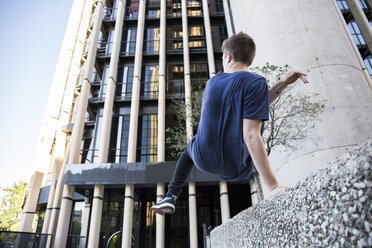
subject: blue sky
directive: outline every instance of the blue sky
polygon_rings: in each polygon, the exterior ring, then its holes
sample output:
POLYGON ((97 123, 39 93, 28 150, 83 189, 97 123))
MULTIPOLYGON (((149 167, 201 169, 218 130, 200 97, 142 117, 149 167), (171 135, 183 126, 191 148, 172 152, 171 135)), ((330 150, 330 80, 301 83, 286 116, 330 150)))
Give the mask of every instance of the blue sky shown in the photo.
POLYGON ((15 182, 24 181, 29 182, 32 170, 34 154, 51 85, 72 4, 72 0, 15 0, 11 1, 0 1, 0 45, 0 83, 1 87, 0 92, 0 188, 11 187, 15 182))

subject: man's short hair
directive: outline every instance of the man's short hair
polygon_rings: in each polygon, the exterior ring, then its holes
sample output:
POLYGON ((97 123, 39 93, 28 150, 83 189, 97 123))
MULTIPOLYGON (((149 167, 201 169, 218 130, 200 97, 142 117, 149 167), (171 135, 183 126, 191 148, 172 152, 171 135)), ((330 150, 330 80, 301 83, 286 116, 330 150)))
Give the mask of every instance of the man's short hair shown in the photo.
POLYGON ((224 53, 227 51, 231 53, 234 60, 238 62, 241 62, 247 65, 251 64, 255 56, 256 47, 254 42, 252 38, 248 35, 242 32, 237 33, 239 34, 235 34, 230 37, 223 42, 222 47, 222 52, 224 53))

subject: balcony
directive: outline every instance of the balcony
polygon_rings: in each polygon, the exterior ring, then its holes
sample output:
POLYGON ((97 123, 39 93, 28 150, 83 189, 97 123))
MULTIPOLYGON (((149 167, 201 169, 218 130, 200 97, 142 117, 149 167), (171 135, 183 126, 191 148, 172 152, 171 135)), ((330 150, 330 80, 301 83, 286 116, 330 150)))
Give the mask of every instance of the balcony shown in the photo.
POLYGON ((107 21, 107 22, 111 21, 115 21, 117 16, 117 13, 118 9, 116 8, 105 8, 103 14, 103 21, 107 21))
POLYGON ((121 42, 121 46, 120 53, 121 56, 134 56, 135 54, 136 41, 135 40, 133 41, 125 41, 121 42))
POLYGON ((215 4, 209 4, 209 12, 210 16, 224 16, 224 8, 222 3, 217 3, 215 4))

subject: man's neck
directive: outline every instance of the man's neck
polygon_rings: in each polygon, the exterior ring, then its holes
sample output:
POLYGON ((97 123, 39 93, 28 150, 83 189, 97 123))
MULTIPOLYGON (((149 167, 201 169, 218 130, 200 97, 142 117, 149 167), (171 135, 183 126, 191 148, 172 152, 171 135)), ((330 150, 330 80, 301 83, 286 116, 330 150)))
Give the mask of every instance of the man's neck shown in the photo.
POLYGON ((238 62, 234 62, 236 63, 230 64, 232 65, 225 69, 224 72, 226 73, 233 73, 239 71, 248 71, 248 66, 240 63, 238 62))

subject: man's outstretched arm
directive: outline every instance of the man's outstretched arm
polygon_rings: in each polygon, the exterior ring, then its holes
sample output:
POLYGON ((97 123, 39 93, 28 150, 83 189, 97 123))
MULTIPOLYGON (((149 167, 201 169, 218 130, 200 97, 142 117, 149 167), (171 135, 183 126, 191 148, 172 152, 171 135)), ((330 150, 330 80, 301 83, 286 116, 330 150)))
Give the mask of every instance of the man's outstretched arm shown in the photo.
POLYGON ((297 70, 291 70, 281 79, 275 83, 274 84, 270 89, 269 92, 270 104, 274 101, 285 88, 289 85, 293 83, 299 79, 301 79, 303 83, 307 84, 308 83, 309 83, 307 79, 306 78, 307 74, 297 70))
POLYGON ((268 157, 260 131, 262 123, 262 120, 243 119, 243 133, 244 141, 247 147, 255 165, 265 184, 268 188, 271 193, 275 189, 281 188, 274 174, 269 161, 268 157))

